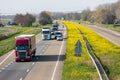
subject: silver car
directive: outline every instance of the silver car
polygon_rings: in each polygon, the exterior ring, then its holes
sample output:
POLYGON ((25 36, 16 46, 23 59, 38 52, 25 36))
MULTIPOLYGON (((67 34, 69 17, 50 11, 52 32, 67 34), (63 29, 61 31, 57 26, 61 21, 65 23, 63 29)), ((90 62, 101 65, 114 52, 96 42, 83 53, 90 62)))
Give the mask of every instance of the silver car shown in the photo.
POLYGON ((56 40, 61 40, 62 41, 63 40, 63 36, 61 35, 62 36, 57 36, 56 40))
POLYGON ((61 31, 55 31, 55 39, 58 40, 63 40, 63 36, 61 31))

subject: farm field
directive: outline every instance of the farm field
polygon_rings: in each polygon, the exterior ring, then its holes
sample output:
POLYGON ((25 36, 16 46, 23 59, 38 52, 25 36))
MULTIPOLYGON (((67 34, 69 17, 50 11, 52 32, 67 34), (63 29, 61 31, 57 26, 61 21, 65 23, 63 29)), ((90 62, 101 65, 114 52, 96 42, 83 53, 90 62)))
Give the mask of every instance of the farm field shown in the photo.
MULTIPOLYGON (((96 24, 92 23, 85 21, 87 22, 83 22, 82 24, 93 25, 94 26, 95 25, 99 27, 107 28, 115 31, 120 32, 120 24, 96 24)), ((80 21, 75 21, 78 22, 80 21)))
POLYGON ((120 24, 115 24, 117 25, 111 24, 96 24, 96 25, 101 27, 106 28, 120 32, 120 24))
POLYGON ((33 27, 23 27, 25 28, 21 27, 15 26, 17 27, 1 27, 0 30, 0 56, 6 53, 14 48, 14 40, 15 36, 22 34, 37 34, 41 32, 41 28, 43 27, 35 27, 37 28, 33 27))
MULTIPOLYGON (((81 40, 82 44, 83 45, 84 45, 83 40, 82 42, 81 37, 80 35, 77 35, 77 30, 74 28, 76 27, 80 29, 85 37, 86 37, 94 53, 98 58, 103 66, 104 69, 108 76, 110 80, 119 80, 120 78, 120 68, 119 70, 120 64, 120 57, 119 59, 120 53, 119 55, 120 51, 120 47, 117 46, 113 44, 107 40, 98 35, 94 32, 85 27, 80 25, 76 23, 70 22, 64 22, 63 20, 63 23, 67 26, 68 32, 67 48, 66 51, 66 59, 64 65, 63 76, 63 80, 67 80, 68 79, 73 80, 71 79, 77 78, 78 80, 77 76, 79 75, 79 79, 85 80, 89 79, 91 80, 96 80, 96 77, 92 75, 91 78, 88 78, 88 74, 86 76, 84 71, 83 73, 82 70, 87 70, 85 71, 91 74, 89 76, 92 74, 95 74, 96 73, 93 67, 92 69, 94 72, 92 73, 90 69, 90 72, 88 68, 86 69, 86 67, 82 65, 85 61, 90 64, 89 67, 90 68, 92 64, 92 62, 91 62, 89 57, 86 52, 85 47, 83 48, 82 55, 83 56, 79 57, 79 62, 80 60, 79 64, 81 65, 77 71, 76 68, 72 68, 75 67, 75 63, 76 59, 73 55, 74 55, 74 46, 75 42, 79 39, 81 40), (73 74, 71 73, 76 73, 76 76, 72 77, 73 74), (83 67, 83 69, 81 70, 81 67, 83 67), (85 58, 84 59, 84 60, 81 59, 85 58), (83 79, 83 74, 84 76, 84 77, 83 79), (87 77, 87 78, 86 79, 85 76, 87 77), (72 45, 73 47, 71 47, 72 45), (85 56, 86 54, 86 58, 85 56)), ((88 65, 87 63, 86 65, 88 65)))
POLYGON ((75 28, 81 26, 71 22, 62 21, 62 22, 67 28, 68 32, 68 36, 66 50, 66 58, 64 64, 63 72, 62 76, 62 80, 99 80, 99 76, 95 67, 91 59, 88 54, 83 40, 82 41, 82 36, 80 35, 78 30, 75 28), (82 44, 82 52, 80 57, 75 57, 74 55, 74 51, 75 45, 78 40, 80 40, 80 41, 82 44))

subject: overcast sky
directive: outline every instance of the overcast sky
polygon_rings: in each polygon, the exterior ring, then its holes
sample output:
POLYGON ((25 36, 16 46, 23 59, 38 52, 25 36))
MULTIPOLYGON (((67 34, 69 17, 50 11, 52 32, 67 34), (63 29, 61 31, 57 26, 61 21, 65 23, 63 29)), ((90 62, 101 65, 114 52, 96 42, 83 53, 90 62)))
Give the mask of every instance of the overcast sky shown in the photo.
POLYGON ((89 8, 93 10, 94 9, 99 5, 102 4, 115 2, 118 0, 0 0, 0 13, 4 14, 4 13, 8 14, 23 13, 27 13, 25 12, 32 13, 41 13, 39 12, 46 10, 44 11, 60 12, 69 12, 80 11, 84 9, 89 8))

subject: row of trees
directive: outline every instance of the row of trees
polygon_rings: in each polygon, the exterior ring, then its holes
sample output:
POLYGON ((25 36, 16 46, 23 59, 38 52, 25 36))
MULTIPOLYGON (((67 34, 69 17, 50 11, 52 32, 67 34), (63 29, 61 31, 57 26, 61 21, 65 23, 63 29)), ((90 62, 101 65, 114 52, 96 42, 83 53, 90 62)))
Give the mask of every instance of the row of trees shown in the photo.
MULTIPOLYGON (((14 22, 24 27, 26 27, 27 25, 27 27, 32 25, 36 20, 36 17, 31 14, 28 13, 24 15, 22 14, 17 14, 14 19, 14 22)), ((52 19, 49 13, 45 11, 41 12, 41 13, 39 17, 39 23, 42 25, 44 25, 52 23, 52 19)))
POLYGON ((111 3, 100 5, 94 10, 92 12, 89 8, 84 10, 80 13, 75 12, 73 13, 52 13, 52 18, 55 19, 62 19, 60 18, 67 20, 78 20, 87 21, 99 23, 106 24, 120 23, 120 0, 118 0, 118 1, 114 3, 111 3))
POLYGON ((33 15, 26 13, 28 14, 22 15, 24 14, 17 14, 14 19, 15 23, 16 23, 24 27, 25 26, 31 26, 34 21, 35 23, 35 17, 33 15))
MULTIPOLYGON (((80 13, 59 13, 55 12, 57 13, 53 12, 52 13, 45 11, 41 12, 41 14, 40 14, 38 19, 40 24, 44 25, 52 23, 52 20, 57 19, 73 20, 78 20, 87 21, 99 23, 106 24, 120 23, 120 0, 119 0, 115 3, 99 5, 96 9, 97 10, 92 11, 89 9, 84 10, 80 13)), ((18 24, 22 26, 31 26, 33 22, 37 21, 36 20, 36 17, 32 15, 27 13, 28 14, 23 15, 21 14, 17 14, 14 19, 14 21, 18 24)))
POLYGON ((120 20, 120 0, 119 1, 115 3, 107 4, 100 5, 95 9, 97 10, 92 11, 89 9, 85 9, 87 10, 82 11, 81 15, 81 19, 87 21, 92 21, 93 23, 93 21, 98 23, 109 24, 118 23, 120 20))

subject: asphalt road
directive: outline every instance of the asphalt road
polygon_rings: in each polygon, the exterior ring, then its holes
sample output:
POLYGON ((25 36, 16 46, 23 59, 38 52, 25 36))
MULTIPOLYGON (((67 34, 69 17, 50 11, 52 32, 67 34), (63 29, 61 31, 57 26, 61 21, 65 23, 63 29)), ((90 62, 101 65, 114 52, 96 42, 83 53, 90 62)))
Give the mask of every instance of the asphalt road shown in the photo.
MULTIPOLYGON (((61 80, 63 64, 65 51, 65 39, 64 41, 48 40, 42 41, 41 38, 41 34, 39 34, 39 36, 38 34, 36 38, 37 40, 37 46, 36 55, 32 61, 30 62, 15 62, 14 59, 14 55, 13 51, 10 52, 0 57, 0 80, 61 80)), ((66 33, 65 29, 62 29, 64 35, 66 33)))
POLYGON ((83 25, 86 27, 92 30, 101 36, 108 40, 114 44, 118 46, 120 46, 120 33, 112 30, 100 27, 98 27, 94 25, 83 25))

